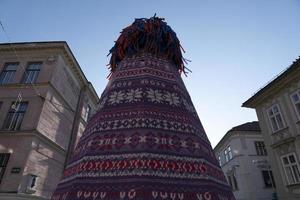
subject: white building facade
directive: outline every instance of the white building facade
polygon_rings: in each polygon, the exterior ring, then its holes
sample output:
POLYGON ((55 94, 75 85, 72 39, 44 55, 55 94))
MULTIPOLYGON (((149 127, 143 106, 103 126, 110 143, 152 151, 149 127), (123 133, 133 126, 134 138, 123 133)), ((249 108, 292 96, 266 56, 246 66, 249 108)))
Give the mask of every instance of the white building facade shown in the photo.
POLYGON ((300 118, 300 59, 297 59, 292 65, 261 89, 243 104, 243 107, 254 108, 256 112, 270 158, 271 164, 274 171, 274 177, 277 184, 278 200, 293 200, 300 199, 300 118))
POLYGON ((231 186, 234 194, 237 200, 267 200, 276 199, 276 185, 270 165, 268 156, 258 122, 250 122, 235 127, 228 131, 214 149, 215 154, 226 177, 228 182, 231 186))

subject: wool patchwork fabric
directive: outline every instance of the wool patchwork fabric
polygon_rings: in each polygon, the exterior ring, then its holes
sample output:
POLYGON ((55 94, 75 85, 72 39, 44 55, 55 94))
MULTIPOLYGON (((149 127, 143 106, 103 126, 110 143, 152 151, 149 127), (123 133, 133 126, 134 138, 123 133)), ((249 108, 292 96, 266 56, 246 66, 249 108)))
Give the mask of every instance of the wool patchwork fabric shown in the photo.
POLYGON ((219 165, 208 139, 175 63, 167 57, 144 50, 138 51, 133 55, 126 56, 116 65, 108 83, 100 99, 98 112, 91 118, 64 171, 62 179, 53 195, 51 200, 234 200, 231 190, 219 165))

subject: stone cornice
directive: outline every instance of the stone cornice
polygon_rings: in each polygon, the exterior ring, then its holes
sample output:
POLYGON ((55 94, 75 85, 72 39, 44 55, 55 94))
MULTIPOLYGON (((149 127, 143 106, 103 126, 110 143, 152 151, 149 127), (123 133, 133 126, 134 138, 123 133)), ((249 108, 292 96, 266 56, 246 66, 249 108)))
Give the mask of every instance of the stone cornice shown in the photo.
POLYGON ((33 86, 36 87, 43 87, 48 86, 49 82, 42 82, 38 83, 31 84, 25 83, 16 83, 8 84, 0 85, 0 89, 12 88, 15 89, 29 89, 33 87, 33 86))
POLYGON ((38 131, 34 129, 35 130, 22 130, 16 131, 0 130, 1 137, 5 136, 8 137, 12 137, 27 136, 31 136, 36 137, 43 141, 45 143, 57 150, 60 153, 64 155, 66 154, 66 150, 58 144, 49 138, 38 131))

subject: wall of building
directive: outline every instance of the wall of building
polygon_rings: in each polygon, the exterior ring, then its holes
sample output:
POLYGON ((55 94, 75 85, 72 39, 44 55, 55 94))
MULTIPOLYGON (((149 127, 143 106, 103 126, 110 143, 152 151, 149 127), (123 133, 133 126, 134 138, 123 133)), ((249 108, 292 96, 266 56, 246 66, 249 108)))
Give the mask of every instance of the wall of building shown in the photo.
POLYGON ((44 140, 35 138, 32 143, 32 148, 29 154, 25 167, 23 174, 24 178, 20 185, 19 191, 26 193, 26 188, 27 184, 26 175, 30 174, 38 176, 36 184, 34 195, 38 196, 42 196, 50 199, 52 193, 61 177, 65 159, 65 152, 56 148, 52 145, 48 143, 44 140))
POLYGON ((215 148, 215 153, 217 157, 221 155, 222 159, 222 163, 221 167, 226 177, 227 177, 227 174, 234 172, 237 181, 238 189, 233 191, 234 194, 237 200, 267 200, 272 198, 272 193, 275 191, 271 188, 266 188, 263 179, 261 170, 265 170, 269 168, 256 165, 256 161, 265 161, 269 162, 267 156, 259 156, 257 155, 254 142, 263 140, 262 135, 258 132, 240 132, 236 131, 230 135, 232 136, 226 138, 222 144, 215 148), (229 162, 225 162, 224 150, 229 146, 230 146, 232 150, 233 158, 229 162))
POLYGON ((37 129, 40 133, 44 135, 61 147, 66 150, 68 148, 69 140, 71 134, 73 121, 75 116, 75 109, 69 107, 57 92, 49 85, 49 89, 39 118, 38 123, 37 129))
POLYGON ((290 95, 300 88, 300 81, 296 81, 298 82, 293 82, 288 86, 266 99, 267 100, 256 108, 256 112, 262 129, 264 133, 264 139, 265 139, 272 163, 271 163, 274 170, 275 179, 278 184, 278 195, 279 199, 296 199, 300 198, 300 185, 288 185, 287 179, 285 173, 281 160, 281 156, 294 152, 296 154, 298 162, 300 161, 300 142, 299 138, 300 132, 300 125, 299 120, 296 113, 291 100, 290 95), (283 129, 274 133, 273 133, 269 118, 267 114, 267 110, 274 104, 279 104, 281 111, 286 127, 283 129))
POLYGON ((19 67, 15 74, 14 83, 0 86, 0 102, 2 102, 0 109, 0 153, 11 153, 0 187, 0 199, 6 200, 13 199, 23 200, 28 199, 49 199, 58 182, 61 177, 72 133, 78 138, 85 128, 86 122, 83 118, 76 122, 78 126, 73 124, 77 111, 79 116, 83 114, 83 111, 89 104, 93 113, 96 106, 98 97, 89 88, 83 95, 85 99, 84 103, 77 109, 80 90, 82 87, 82 74, 81 77, 72 70, 78 66, 70 66, 72 62, 71 59, 67 59, 67 55, 61 47, 57 48, 29 49, 18 50, 18 57, 11 51, 0 53, 0 74, 3 67, 6 62, 19 62, 19 67), (19 93, 22 93, 22 101, 28 101, 29 103, 20 130, 16 131, 11 131, 3 130, 2 127, 12 102, 16 100, 19 93), (27 84, 20 84, 26 67, 28 62, 42 61, 43 63, 34 87, 27 84), (29 176, 36 175, 36 186, 32 189, 28 190, 29 176), (16 167, 21 169, 19 173, 11 173, 11 170, 16 167), (73 130, 74 127, 78 129, 73 130))

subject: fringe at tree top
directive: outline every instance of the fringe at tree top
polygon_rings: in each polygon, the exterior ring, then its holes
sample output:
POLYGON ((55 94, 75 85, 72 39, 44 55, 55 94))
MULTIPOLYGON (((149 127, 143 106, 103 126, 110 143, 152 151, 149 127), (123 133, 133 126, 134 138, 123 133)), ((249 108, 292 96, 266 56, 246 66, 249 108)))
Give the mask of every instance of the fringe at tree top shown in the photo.
POLYGON ((108 65, 112 74, 114 72, 117 66, 126 56, 129 57, 139 52, 147 52, 157 56, 165 58, 173 62, 178 69, 180 73, 182 72, 186 75, 189 70, 185 65, 189 60, 185 59, 182 55, 181 50, 185 52, 181 45, 177 37, 175 32, 167 24, 164 20, 164 18, 160 18, 155 15, 150 18, 141 18, 137 19, 129 26, 123 29, 120 35, 115 44, 110 50, 108 57, 111 53, 110 61, 108 65))

